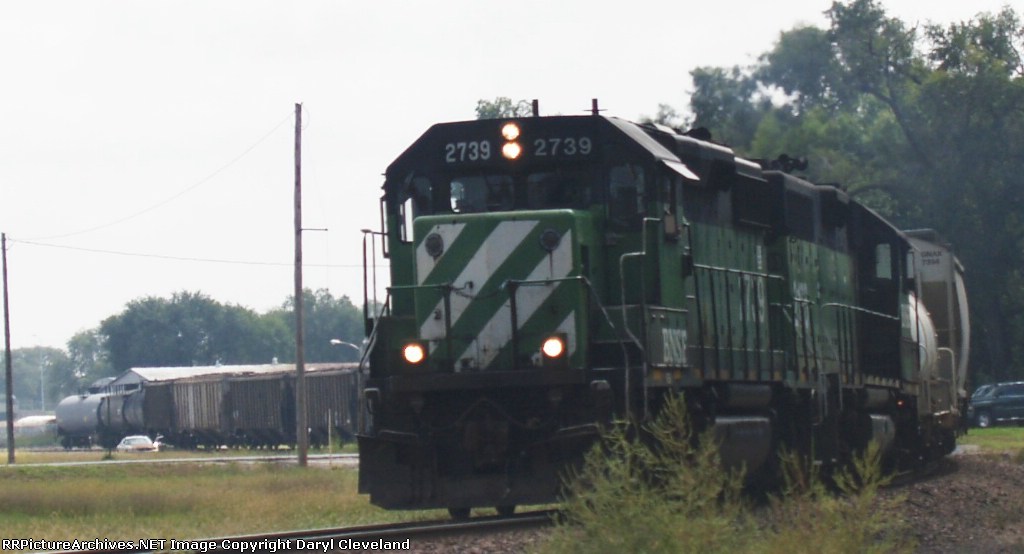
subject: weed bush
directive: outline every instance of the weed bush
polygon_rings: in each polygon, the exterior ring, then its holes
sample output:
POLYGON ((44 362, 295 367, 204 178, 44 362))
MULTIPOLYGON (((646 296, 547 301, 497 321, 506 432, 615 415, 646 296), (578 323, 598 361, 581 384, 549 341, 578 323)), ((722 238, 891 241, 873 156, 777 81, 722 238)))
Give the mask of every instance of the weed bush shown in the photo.
POLYGON ((782 494, 771 499, 762 521, 759 552, 783 554, 807 552, 869 554, 912 552, 915 546, 900 515, 901 496, 879 495, 880 489, 892 482, 892 476, 882 473, 881 452, 874 442, 861 454, 853 459, 851 466, 828 477, 828 484, 816 473, 809 461, 791 453, 783 454, 782 461, 787 485, 782 494))
POLYGON ((588 454, 581 470, 571 477, 569 488, 571 494, 566 502, 567 524, 558 527, 546 547, 549 552, 716 552, 735 552, 749 523, 740 495, 741 476, 722 471, 714 444, 706 438, 693 445, 682 402, 671 401, 664 408, 660 417, 646 428, 653 441, 646 443, 632 438, 626 423, 616 424, 588 454))
POLYGON ((743 474, 722 469, 715 444, 708 434, 693 441, 682 400, 669 400, 656 420, 644 428, 644 440, 635 439, 628 425, 617 423, 587 455, 582 467, 569 478, 564 520, 540 549, 543 553, 598 552, 675 553, 683 552, 792 554, 806 552, 823 553, 911 552, 914 546, 906 537, 897 510, 900 499, 884 500, 877 492, 890 480, 882 473, 878 448, 872 448, 832 479, 838 494, 823 484, 807 461, 791 455, 782 460, 788 485, 782 493, 757 506, 742 495, 743 474))

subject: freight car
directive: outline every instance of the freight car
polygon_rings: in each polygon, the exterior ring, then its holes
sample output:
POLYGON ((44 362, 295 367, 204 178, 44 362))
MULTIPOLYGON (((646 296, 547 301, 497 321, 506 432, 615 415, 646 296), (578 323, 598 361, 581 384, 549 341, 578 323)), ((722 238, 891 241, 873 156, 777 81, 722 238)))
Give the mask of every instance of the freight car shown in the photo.
MULTIPOLYGON (((784 171, 792 166, 784 156, 772 162, 743 159, 702 130, 689 133, 597 115, 536 117, 439 124, 430 128, 387 168, 381 201, 382 231, 364 233, 364 241, 381 240, 392 280, 380 312, 368 318, 368 372, 363 393, 370 416, 360 435, 360 489, 374 504, 391 509, 445 508, 462 517, 473 507, 492 506, 507 514, 517 505, 557 501, 565 468, 576 463, 611 420, 648 421, 671 395, 682 395, 696 430, 714 433, 726 464, 745 464, 750 476, 770 470, 781 447, 809 455, 825 465, 839 465, 871 441, 879 442, 890 461, 914 462, 950 453, 964 408, 968 325, 962 268, 935 233, 905 234, 837 187, 818 186, 784 171)), ((374 274, 376 260, 364 256, 365 276, 374 274)))
POLYGON ((306 374, 307 384, 307 420, 310 430, 310 445, 321 446, 336 437, 343 442, 355 440, 359 418, 359 373, 351 367, 346 369, 330 369, 310 372, 306 374))
POLYGON ((230 379, 230 396, 227 400, 230 404, 232 436, 232 443, 256 447, 269 448, 284 444, 295 444, 295 410, 294 393, 290 377, 284 373, 249 377, 235 377, 230 379))
MULTIPOLYGON (((145 381, 133 387, 96 387, 91 393, 67 397, 57 406, 56 414, 62 443, 66 448, 99 445, 110 449, 125 435, 143 433, 152 436, 161 435, 165 443, 184 448, 232 446, 275 447, 294 444, 296 427, 293 365, 273 366, 226 366, 173 373, 188 375, 163 380, 145 381)), ((324 445, 329 437, 353 439, 358 415, 359 376, 354 364, 309 364, 307 368, 308 415, 310 423, 310 444, 324 445)))

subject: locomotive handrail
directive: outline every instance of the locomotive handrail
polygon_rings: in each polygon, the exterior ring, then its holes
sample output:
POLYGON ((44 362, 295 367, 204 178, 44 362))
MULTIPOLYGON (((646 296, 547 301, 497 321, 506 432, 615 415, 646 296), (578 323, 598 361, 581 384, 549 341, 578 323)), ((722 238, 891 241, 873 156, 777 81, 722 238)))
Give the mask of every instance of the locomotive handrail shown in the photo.
POLYGON ((414 291, 422 289, 438 289, 442 291, 442 297, 444 312, 445 339, 445 350, 448 359, 454 370, 455 364, 451 334, 451 311, 450 296, 452 291, 455 290, 451 282, 441 282, 443 283, 431 284, 407 285, 394 285, 387 287, 388 295, 393 291, 414 291))
POLYGON ((361 353, 358 369, 360 373, 364 373, 364 367, 369 358, 369 354, 375 345, 377 336, 378 328, 377 323, 388 309, 390 298, 390 287, 387 289, 384 303, 380 304, 380 310, 376 315, 374 320, 375 322, 368 337, 366 346, 361 353))
MULTIPOLYGON (((829 307, 844 308, 874 316, 896 321, 900 320, 899 316, 896 316, 870 310, 858 306, 834 302, 832 303, 826 303, 821 305, 822 308, 829 307)), ((801 299, 801 301, 810 303, 810 301, 801 299)), ((794 301, 798 301, 796 298, 794 301)))
MULTIPOLYGON (((774 280, 784 282, 785 276, 764 272, 722 267, 704 264, 693 263, 693 268, 709 272, 761 278, 767 281, 774 280)), ((695 273, 694 278, 695 293, 694 298, 697 304, 699 332, 699 344, 702 367, 707 367, 703 327, 703 311, 699 299, 700 279, 695 273)), ((711 316, 713 320, 713 328, 718 329, 717 319, 719 310, 716 305, 717 296, 715 291, 714 280, 709 278, 711 304, 711 316)), ((769 334, 767 348, 769 370, 774 371, 776 366, 775 361, 771 334, 769 334)), ((713 346, 715 354, 715 369, 719 367, 722 348, 716 331, 713 346)), ((733 344, 731 321, 727 327, 729 331, 726 348, 729 353, 737 350, 733 344)), ((743 329, 744 335, 742 339, 743 347, 738 350, 747 351, 746 325, 743 329)), ((767 294, 764 302, 767 309, 765 316, 770 318, 770 308, 777 305, 767 302, 767 294)), ((755 334, 755 352, 761 352, 760 336, 755 334)), ((763 370, 760 354, 756 358, 758 371, 763 370)), ((731 304, 728 294, 728 288, 726 288, 726 305, 731 304)), ((731 311, 726 310, 727 316, 731 315, 731 311)), ((759 295, 758 291, 755 287, 754 294, 759 295)))
MULTIPOLYGON (((386 291, 385 301, 380 304, 380 308, 374 319, 374 323, 366 340, 366 344, 361 353, 357 372, 360 377, 367 377, 369 366, 368 362, 370 354, 375 348, 379 326, 379 321, 388 310, 390 298, 390 286, 386 291)), ((369 405, 365 404, 365 396, 360 392, 357 398, 359 408, 357 411, 357 428, 360 433, 364 433, 368 431, 368 424, 364 412, 372 415, 369 405)), ((368 301, 364 301, 364 313, 368 313, 369 308, 368 301)), ((364 384, 361 378, 357 388, 359 388, 364 384)))
MULTIPOLYGON (((363 260, 363 280, 364 320, 368 318, 369 314, 369 290, 368 286, 369 278, 368 269, 372 269, 373 293, 373 301, 377 303, 377 274, 376 241, 372 238, 378 235, 382 237, 382 254, 385 258, 388 257, 386 246, 387 241, 385 240, 386 234, 382 231, 375 231, 368 229, 362 229, 363 237, 362 252, 363 260), (369 238, 370 247, 370 258, 367 257, 368 253, 367 244, 369 238)), ((381 214, 383 227, 383 211, 381 214)), ((380 208, 383 210, 383 203, 380 208)))
POLYGON ((623 359, 625 367, 629 367, 628 351, 625 347, 625 341, 629 338, 619 335, 618 330, 615 326, 610 315, 605 307, 602 303, 591 281, 585 275, 577 275, 568 277, 553 279, 522 280, 520 281, 508 280, 507 282, 514 282, 518 285, 535 286, 554 282, 571 281, 580 281, 585 284, 589 293, 588 297, 593 299, 608 325, 619 339, 620 346, 623 352, 623 359))
POLYGON ((718 271, 726 273, 733 273, 741 275, 749 275, 757 277, 761 277, 769 279, 773 279, 781 281, 785 281, 785 277, 781 275, 764 272, 728 268, 694 263, 695 268, 703 269, 713 271, 718 271))
MULTIPOLYGON (((837 329, 841 324, 840 315, 845 310, 848 312, 858 312, 873 316, 891 320, 898 320, 898 316, 893 316, 859 307, 854 305, 836 302, 831 302, 820 305, 820 308, 836 308, 837 329)), ((835 346, 833 346, 833 351, 841 365, 844 363, 851 368, 853 367, 853 359, 849 355, 845 360, 842 356, 840 352, 836 351, 835 346)), ((851 351, 854 346, 850 345, 851 351)), ((809 302, 806 299, 801 301, 809 302)), ((841 340, 838 344, 842 345, 841 340)), ((836 338, 841 339, 841 337, 836 338)))
POLYGON ((561 282, 586 280, 585 276, 578 275, 576 276, 571 276, 558 278, 525 280, 509 279, 504 282, 500 287, 504 287, 508 284, 531 286, 537 286, 561 282))
MULTIPOLYGON (((647 298, 646 289, 645 260, 647 256, 648 238, 648 228, 651 223, 659 224, 663 221, 659 218, 643 217, 641 224, 641 251, 623 253, 619 259, 619 278, 621 305, 626 306, 625 267, 626 258, 641 257, 640 272, 640 303, 642 310, 646 311, 647 298)), ((629 327, 627 314, 625 309, 622 310, 623 327, 628 337, 633 340, 641 354, 641 364, 645 377, 647 373, 647 355, 644 347, 629 327)), ((630 371, 627 365, 624 376, 624 394, 627 419, 633 419, 630 408, 631 388, 630 371)), ((647 415, 647 390, 644 386, 643 403, 643 413, 647 415)))
MULTIPOLYGON (((519 286, 542 286, 555 283, 574 281, 581 282, 587 287, 589 298, 593 299, 608 325, 619 339, 623 350, 623 360, 628 368, 628 354, 624 342, 629 339, 636 341, 636 337, 621 337, 607 309, 602 303, 592 283, 586 276, 579 275, 558 278, 521 280, 509 279, 502 283, 498 290, 508 290, 514 307, 514 300, 515 288, 519 286)), ((446 283, 410 285, 396 285, 387 287, 387 294, 385 302, 382 306, 382 314, 387 305, 392 291, 413 291, 425 289, 441 289, 447 292, 454 290, 451 283, 446 283)), ((451 334, 450 323, 446 304, 445 336, 447 341, 451 334)), ((376 324, 368 343, 367 351, 368 353, 375 340, 376 324)), ((511 329, 515 330, 517 326, 514 321, 511 329)))

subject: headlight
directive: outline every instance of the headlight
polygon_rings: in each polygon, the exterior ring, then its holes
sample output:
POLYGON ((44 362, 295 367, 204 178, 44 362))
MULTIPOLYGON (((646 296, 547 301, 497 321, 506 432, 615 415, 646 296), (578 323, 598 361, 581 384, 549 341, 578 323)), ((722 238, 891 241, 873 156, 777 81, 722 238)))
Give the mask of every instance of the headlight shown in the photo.
POLYGON ((505 158, 510 160, 514 160, 518 158, 522 152, 522 148, 518 143, 514 142, 507 142, 502 148, 502 153, 505 158))
POLYGON ((563 356, 565 352, 565 343, 563 338, 558 336, 547 338, 543 343, 541 349, 542 352, 546 358, 553 359, 559 358, 563 356))
POLYGON ((517 124, 513 122, 509 122, 504 125, 501 130, 502 136, 508 141, 513 141, 520 137, 520 129, 517 124))
POLYGON ((415 343, 410 343, 405 346, 402 351, 403 358, 410 364, 415 365, 421 363, 425 358, 425 351, 422 345, 415 343))

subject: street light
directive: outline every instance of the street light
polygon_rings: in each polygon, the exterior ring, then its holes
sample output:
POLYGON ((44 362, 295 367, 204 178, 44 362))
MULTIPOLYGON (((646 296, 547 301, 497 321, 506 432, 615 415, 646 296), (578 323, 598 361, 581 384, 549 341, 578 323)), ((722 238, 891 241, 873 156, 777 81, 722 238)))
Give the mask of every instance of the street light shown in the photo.
POLYGON ((350 347, 355 349, 356 351, 361 353, 361 348, 357 345, 350 342, 345 341, 338 339, 331 339, 330 342, 331 345, 342 345, 350 347))
POLYGON ((334 346, 346 346, 352 348, 356 351, 356 359, 358 360, 362 355, 362 348, 356 344, 338 339, 330 339, 330 344, 334 346))

